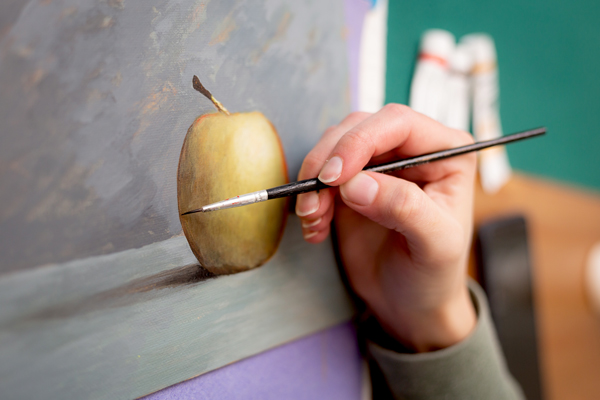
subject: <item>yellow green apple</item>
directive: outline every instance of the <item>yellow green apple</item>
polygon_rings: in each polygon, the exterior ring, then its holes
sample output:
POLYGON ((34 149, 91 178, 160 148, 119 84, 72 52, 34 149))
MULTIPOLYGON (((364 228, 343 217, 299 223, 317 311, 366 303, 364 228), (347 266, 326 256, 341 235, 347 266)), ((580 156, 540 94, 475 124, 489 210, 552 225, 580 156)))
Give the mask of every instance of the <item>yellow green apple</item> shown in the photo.
POLYGON ((287 216, 287 199, 278 199, 241 207, 210 212, 180 215, 185 212, 238 195, 282 185, 288 182, 287 169, 284 154, 278 134, 268 119, 260 112, 231 113, 203 87, 198 78, 194 75, 193 87, 210 99, 217 108, 218 112, 203 115, 197 118, 190 127, 185 138, 179 162, 177 187, 179 214, 184 233, 194 254, 202 266, 215 274, 230 274, 258 267, 266 262, 275 252, 281 239, 287 216))

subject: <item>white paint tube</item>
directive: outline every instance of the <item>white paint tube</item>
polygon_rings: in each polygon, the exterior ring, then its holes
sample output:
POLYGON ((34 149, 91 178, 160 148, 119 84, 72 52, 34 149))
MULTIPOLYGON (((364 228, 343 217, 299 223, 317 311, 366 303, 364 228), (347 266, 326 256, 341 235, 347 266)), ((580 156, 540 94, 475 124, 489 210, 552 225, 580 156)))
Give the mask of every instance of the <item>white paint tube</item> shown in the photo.
POLYGON ((361 37, 359 64, 358 93, 358 107, 359 111, 371 112, 378 112, 384 104, 385 98, 385 81, 386 65, 388 0, 377 0, 372 2, 372 6, 365 16, 361 37))
POLYGON ((450 57, 449 67, 449 73, 447 87, 447 102, 446 115, 442 122, 449 127, 465 131, 469 131, 470 127, 470 100, 471 96, 470 85, 470 78, 469 74, 472 68, 472 57, 471 53, 466 45, 461 43, 457 45, 454 51, 450 57))
MULTIPOLYGON (((485 34, 472 34, 464 37, 460 40, 470 49, 473 59, 472 78, 473 106, 473 120, 472 127, 475 138, 479 141, 488 140, 502 136, 499 109, 499 87, 496 49, 492 38, 485 34)), ((481 184, 484 191, 491 194, 496 193, 510 179, 511 169, 505 147, 499 146, 479 152, 479 169, 481 184)))
POLYGON ((421 38, 420 49, 411 85, 409 104, 411 108, 436 120, 442 122, 446 116, 447 98, 448 63, 455 46, 455 37, 448 31, 435 29, 426 31, 421 38))

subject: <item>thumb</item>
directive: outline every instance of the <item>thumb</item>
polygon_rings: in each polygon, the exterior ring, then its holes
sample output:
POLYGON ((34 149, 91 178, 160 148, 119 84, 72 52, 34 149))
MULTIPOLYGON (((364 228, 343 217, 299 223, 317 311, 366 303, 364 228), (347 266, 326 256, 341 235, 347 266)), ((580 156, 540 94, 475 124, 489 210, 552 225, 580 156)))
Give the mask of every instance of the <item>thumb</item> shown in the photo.
POLYGON ((391 176, 372 172, 361 172, 340 186, 340 194, 345 204, 362 215, 383 226, 399 233, 406 238, 412 254, 430 258, 437 254, 442 256, 454 253, 453 249, 461 248, 460 243, 450 243, 458 239, 462 240, 461 228, 459 223, 446 211, 439 206, 415 183, 391 176))

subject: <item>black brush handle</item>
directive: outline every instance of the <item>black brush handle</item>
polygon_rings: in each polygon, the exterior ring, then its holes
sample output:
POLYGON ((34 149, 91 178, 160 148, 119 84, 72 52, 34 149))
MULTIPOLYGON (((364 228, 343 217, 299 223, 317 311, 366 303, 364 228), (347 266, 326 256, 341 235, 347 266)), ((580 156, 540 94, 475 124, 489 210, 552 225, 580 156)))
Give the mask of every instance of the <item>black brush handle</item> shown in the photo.
MULTIPOLYGON (((490 140, 478 142, 468 145, 418 156, 374 166, 363 167, 363 171, 367 171, 384 173, 388 173, 429 163, 435 161, 452 157, 484 149, 525 139, 544 134, 546 131, 546 127, 542 127, 505 136, 490 140)), ((267 189, 268 199, 272 199, 290 196, 332 187, 323 183, 315 178, 295 182, 269 189, 267 189)))
POLYGON ((295 182, 269 189, 267 189, 268 199, 273 199, 295 195, 312 191, 316 191, 330 187, 320 181, 316 178, 309 179, 295 182))

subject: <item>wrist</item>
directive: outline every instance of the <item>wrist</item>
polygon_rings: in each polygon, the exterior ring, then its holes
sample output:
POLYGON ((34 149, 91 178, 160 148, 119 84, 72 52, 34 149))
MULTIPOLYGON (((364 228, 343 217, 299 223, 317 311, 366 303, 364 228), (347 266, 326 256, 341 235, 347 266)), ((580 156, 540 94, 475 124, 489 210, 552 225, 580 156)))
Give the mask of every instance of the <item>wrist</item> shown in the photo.
POLYGON ((477 319, 475 310, 466 285, 455 296, 437 307, 429 309, 398 310, 394 315, 386 318, 378 318, 383 329, 393 338, 404 346, 418 353, 439 350, 456 344, 465 339, 475 327, 477 319))

